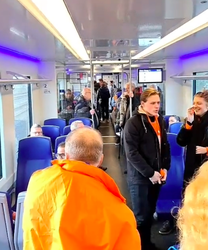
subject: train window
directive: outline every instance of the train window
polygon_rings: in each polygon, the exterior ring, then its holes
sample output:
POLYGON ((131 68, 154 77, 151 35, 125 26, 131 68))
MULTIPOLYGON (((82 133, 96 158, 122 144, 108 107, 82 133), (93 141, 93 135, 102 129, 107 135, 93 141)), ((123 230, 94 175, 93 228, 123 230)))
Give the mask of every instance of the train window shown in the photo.
POLYGON ((15 126, 16 144, 16 148, 18 148, 18 144, 19 140, 28 136, 30 128, 32 124, 32 105, 31 88, 30 84, 20 84, 18 85, 14 85, 13 97, 14 99, 14 106, 15 126))
MULTIPOLYGON (((197 93, 206 89, 208 89, 208 80, 194 80, 193 83, 193 95, 195 95, 197 93)), ((205 76, 207 75, 208 77, 208 72, 195 72, 194 75, 201 76, 205 76)))

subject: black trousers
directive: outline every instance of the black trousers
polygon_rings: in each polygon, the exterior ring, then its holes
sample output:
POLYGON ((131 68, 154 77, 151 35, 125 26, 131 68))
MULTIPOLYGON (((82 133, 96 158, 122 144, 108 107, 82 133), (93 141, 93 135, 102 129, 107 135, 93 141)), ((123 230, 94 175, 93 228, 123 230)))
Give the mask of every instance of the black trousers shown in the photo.
POLYGON ((158 184, 152 185, 154 184, 134 184, 128 183, 132 202, 132 207, 137 223, 137 227, 140 234, 142 246, 142 249, 148 249, 148 245, 150 244, 151 240, 151 230, 153 219, 153 215, 155 211, 160 189, 160 185, 158 184))
POLYGON ((108 120, 109 118, 109 103, 107 102, 102 102, 101 104, 101 108, 102 112, 101 115, 103 120, 108 120))

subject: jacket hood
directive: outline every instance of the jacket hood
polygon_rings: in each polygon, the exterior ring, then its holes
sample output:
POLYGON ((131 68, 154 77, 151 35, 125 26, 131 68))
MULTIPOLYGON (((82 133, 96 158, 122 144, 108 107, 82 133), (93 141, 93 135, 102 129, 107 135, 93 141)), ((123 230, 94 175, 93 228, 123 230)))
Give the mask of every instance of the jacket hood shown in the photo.
MULTIPOLYGON (((153 116, 151 115, 143 109, 141 105, 138 107, 138 113, 140 114, 144 114, 148 116, 153 116)), ((159 117, 159 113, 157 116, 159 117)))
POLYGON ((107 174, 102 170, 94 166, 93 166, 81 161, 67 160, 55 160, 51 162, 53 165, 57 165, 62 168, 68 171, 73 172, 74 172, 88 176, 93 178, 100 182, 102 182, 107 189, 114 195, 119 198, 122 202, 126 203, 126 199, 122 196, 114 180, 107 174))

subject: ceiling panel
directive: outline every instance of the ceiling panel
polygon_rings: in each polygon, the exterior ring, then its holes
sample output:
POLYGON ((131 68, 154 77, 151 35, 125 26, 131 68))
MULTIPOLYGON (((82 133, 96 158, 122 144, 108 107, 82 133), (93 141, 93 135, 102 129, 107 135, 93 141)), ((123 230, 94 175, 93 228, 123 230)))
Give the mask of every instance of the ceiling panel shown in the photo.
POLYGON ((58 60, 65 61, 65 58, 68 57, 72 60, 75 60, 71 53, 66 50, 62 44, 40 23, 36 19, 16 0, 8 0, 4 1, 0 1, 0 46, 1 46, 24 53, 31 56, 39 58, 45 60, 58 60))
POLYGON ((179 58, 184 55, 190 54, 194 52, 201 51, 205 50, 208 51, 207 36, 208 38, 208 28, 206 28, 201 31, 182 40, 158 52, 153 54, 146 58, 147 59, 150 61, 156 61, 162 59, 175 59, 179 58))
POLYGON ((197 0, 125 0, 107 0, 103 1, 93 0, 79 0, 73 1, 69 0, 65 0, 66 5, 71 14, 72 18, 87 49, 94 51, 93 56, 101 60, 110 58, 114 59, 116 54, 119 54, 122 46, 122 55, 124 58, 129 56, 129 51, 134 49, 134 54, 138 53, 158 41, 164 36, 179 26, 192 18, 194 14, 195 5, 197 0))
MULTIPOLYGON (((66 5, 76 26, 82 40, 86 48, 92 50, 93 58, 97 60, 114 59, 128 59, 130 51, 135 55, 158 41, 167 34, 203 11, 208 8, 208 2, 200 3, 204 0, 109 0, 102 1, 96 0, 65 0, 66 5)), ((46 29, 16 0, 0 1, 0 46, 7 47, 39 58, 45 60, 55 60, 60 64, 77 64, 78 62, 70 52, 46 29)), ((208 33, 207 29, 203 31, 163 50, 139 62, 155 61, 167 58, 176 58, 183 54, 189 53, 207 47, 206 40, 208 33)))

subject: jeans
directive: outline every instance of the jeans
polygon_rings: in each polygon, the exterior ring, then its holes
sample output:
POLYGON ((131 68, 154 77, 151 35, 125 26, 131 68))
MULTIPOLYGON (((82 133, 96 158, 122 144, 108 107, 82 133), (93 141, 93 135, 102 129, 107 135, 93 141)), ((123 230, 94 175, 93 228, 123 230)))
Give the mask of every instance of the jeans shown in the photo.
POLYGON ((154 184, 134 184, 128 183, 132 203, 132 207, 137 223, 137 228, 140 234, 142 246, 142 248, 145 248, 151 241, 151 228, 153 219, 153 215, 155 211, 158 197, 160 189, 160 185, 158 184, 152 185, 154 184))

